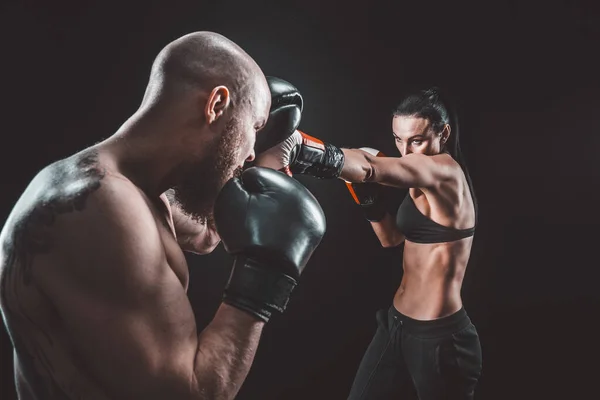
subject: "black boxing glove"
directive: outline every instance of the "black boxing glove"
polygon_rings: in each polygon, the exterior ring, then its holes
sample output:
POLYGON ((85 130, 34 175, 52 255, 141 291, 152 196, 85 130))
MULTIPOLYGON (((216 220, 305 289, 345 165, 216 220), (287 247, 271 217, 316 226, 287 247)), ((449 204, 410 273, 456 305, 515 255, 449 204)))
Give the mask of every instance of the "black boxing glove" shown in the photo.
MULTIPOLYGON (((366 219, 372 222, 377 222, 381 221, 387 212, 386 205, 383 200, 383 188, 380 184, 371 182, 361 183, 353 183, 345 181, 347 187, 351 195, 355 201, 360 207, 366 219)), ((381 152, 372 148, 362 147, 361 150, 378 157, 384 157, 385 155, 381 152)))
POLYGON ((302 271, 325 233, 326 223, 323 211, 318 201, 302 184, 280 172, 268 168, 252 167, 243 172, 241 178, 234 178, 227 182, 217 197, 214 209, 214 219, 217 231, 221 238, 227 252, 235 256, 234 266, 224 293, 224 302, 250 313, 267 322, 273 313, 282 313, 285 309, 292 291, 297 284, 302 271))
POLYGON ((255 152, 257 155, 281 142, 290 136, 296 130, 300 123, 303 106, 303 99, 297 88, 285 80, 276 77, 268 76, 266 78, 271 94, 271 106, 268 120, 266 124, 257 135, 255 147, 255 152))

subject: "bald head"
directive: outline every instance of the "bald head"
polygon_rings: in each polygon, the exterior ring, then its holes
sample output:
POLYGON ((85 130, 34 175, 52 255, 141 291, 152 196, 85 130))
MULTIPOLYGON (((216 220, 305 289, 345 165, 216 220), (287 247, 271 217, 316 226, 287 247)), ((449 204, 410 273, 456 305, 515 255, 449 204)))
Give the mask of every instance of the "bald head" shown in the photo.
POLYGON ((216 196, 227 180, 236 175, 244 163, 253 159, 256 135, 268 118, 271 100, 271 94, 264 74, 255 61, 239 46, 223 36, 212 32, 194 32, 172 42, 163 48, 154 61, 148 86, 141 106, 132 119, 137 123, 127 124, 123 133, 133 137, 143 137, 145 148, 151 147, 161 150, 154 154, 154 163, 158 164, 162 156, 171 165, 169 176, 176 200, 185 212, 201 220, 209 220, 216 196))
POLYGON ((175 40, 163 48, 156 58, 153 64, 149 83, 143 101, 144 105, 158 102, 165 99, 171 102, 190 93, 200 91, 209 92, 215 87, 221 85, 226 86, 230 92, 231 100, 235 105, 252 90, 263 90, 266 84, 263 72, 257 64, 242 48, 222 35, 212 32, 193 32, 175 40))

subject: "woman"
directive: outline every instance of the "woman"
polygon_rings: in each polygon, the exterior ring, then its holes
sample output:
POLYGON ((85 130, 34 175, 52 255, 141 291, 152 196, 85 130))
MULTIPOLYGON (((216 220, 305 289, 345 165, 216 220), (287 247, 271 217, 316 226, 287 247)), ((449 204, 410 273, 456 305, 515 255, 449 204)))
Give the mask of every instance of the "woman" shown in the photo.
POLYGON ((422 400, 447 399, 472 399, 480 375, 482 361, 479 337, 462 304, 461 287, 470 254, 476 222, 477 209, 470 179, 460 154, 457 121, 451 121, 449 112, 436 89, 429 89, 406 97, 394 111, 392 121, 393 138, 402 157, 384 157, 371 149, 341 149, 299 132, 261 156, 258 165, 281 169, 289 173, 305 173, 321 178, 340 178, 348 182, 353 196, 363 209, 382 245, 389 248, 404 243, 402 280, 389 309, 377 312, 378 328, 360 364, 348 400, 408 398, 411 393, 422 400), (380 184, 409 190, 395 217, 385 212, 375 190, 380 184))
POLYGON ((378 315, 378 329, 361 362, 348 399, 389 399, 416 392, 419 399, 471 399, 481 371, 481 350, 478 335, 463 306, 461 298, 461 287, 471 249, 476 220, 477 210, 471 183, 460 153, 456 121, 451 122, 449 112, 441 100, 437 90, 433 89, 406 97, 393 113, 392 128, 396 146, 403 157, 395 159, 376 158, 366 166, 360 154, 347 152, 341 177, 353 182, 360 182, 361 169, 369 171, 366 181, 410 189, 401 205, 395 219, 385 212, 377 211, 381 200, 371 194, 367 212, 374 230, 383 246, 397 246, 404 241, 403 263, 404 273, 390 309, 378 315))

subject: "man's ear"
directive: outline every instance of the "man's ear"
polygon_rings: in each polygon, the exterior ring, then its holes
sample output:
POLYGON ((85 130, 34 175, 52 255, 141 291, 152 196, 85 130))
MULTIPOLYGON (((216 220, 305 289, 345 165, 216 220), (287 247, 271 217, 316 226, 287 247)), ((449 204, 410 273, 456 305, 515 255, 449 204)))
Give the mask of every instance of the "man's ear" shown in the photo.
POLYGON ((451 132, 451 128, 449 124, 445 124, 443 129, 441 133, 441 144, 445 144, 447 141, 451 132))
POLYGON ((223 86, 218 86, 213 88, 207 100, 205 108, 205 115, 207 123, 211 124, 215 122, 224 114, 225 110, 229 107, 231 99, 230 98, 230 93, 227 87, 223 86))

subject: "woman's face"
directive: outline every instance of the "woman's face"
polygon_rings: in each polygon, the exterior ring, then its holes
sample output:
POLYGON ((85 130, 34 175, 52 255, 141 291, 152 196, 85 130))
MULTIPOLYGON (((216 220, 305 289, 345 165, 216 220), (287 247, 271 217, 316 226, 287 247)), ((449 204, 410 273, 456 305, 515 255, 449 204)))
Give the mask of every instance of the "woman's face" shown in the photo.
POLYGON ((393 133, 397 147, 402 156, 413 153, 429 155, 433 155, 441 153, 443 145, 446 141, 450 132, 449 124, 445 126, 441 133, 435 133, 431 125, 429 120, 423 118, 411 116, 394 116, 392 120, 392 127, 393 133))

